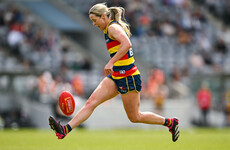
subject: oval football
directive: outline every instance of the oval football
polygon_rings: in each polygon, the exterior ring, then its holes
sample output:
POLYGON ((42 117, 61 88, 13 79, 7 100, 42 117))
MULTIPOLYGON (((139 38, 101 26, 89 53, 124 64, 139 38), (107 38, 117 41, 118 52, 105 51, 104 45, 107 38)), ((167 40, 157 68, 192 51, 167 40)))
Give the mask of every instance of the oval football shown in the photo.
POLYGON ((73 97, 71 93, 67 91, 64 91, 60 94, 59 99, 59 106, 63 113, 68 116, 72 115, 75 109, 75 102, 73 97))

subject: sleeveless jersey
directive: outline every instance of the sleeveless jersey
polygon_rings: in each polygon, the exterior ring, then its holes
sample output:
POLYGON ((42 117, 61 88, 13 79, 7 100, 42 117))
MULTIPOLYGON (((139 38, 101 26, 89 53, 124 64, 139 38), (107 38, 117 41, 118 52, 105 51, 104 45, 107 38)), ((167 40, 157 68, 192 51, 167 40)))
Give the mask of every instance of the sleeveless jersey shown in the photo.
MULTIPOLYGON (((128 52, 120 59, 116 62, 114 63, 113 70, 112 78, 115 79, 120 79, 129 76, 136 75, 140 74, 139 70, 137 68, 134 64, 135 60, 133 56, 133 51, 131 47, 128 52)), ((107 49, 109 51, 111 59, 115 54, 116 54, 118 50, 120 45, 119 41, 109 38, 108 32, 108 28, 112 23, 116 23, 120 25, 117 21, 112 20, 107 26, 105 30, 104 31, 106 43, 107 49)))

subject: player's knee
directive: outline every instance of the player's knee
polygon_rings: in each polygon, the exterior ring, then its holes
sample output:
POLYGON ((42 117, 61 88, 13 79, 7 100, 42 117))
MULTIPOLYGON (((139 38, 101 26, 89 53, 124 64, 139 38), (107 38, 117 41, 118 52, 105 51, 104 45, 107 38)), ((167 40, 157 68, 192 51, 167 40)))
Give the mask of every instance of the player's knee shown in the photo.
POLYGON ((96 108, 97 104, 96 105, 95 100, 91 99, 87 100, 87 101, 85 105, 86 108, 87 106, 87 109, 92 109, 96 108))

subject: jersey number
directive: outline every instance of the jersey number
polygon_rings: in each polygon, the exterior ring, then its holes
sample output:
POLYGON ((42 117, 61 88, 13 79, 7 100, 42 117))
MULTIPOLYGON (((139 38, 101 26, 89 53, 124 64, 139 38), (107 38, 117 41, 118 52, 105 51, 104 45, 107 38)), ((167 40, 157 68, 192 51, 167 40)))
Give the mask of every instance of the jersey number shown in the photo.
POLYGON ((130 48, 129 53, 130 53, 130 57, 133 56, 133 52, 132 48, 130 48))

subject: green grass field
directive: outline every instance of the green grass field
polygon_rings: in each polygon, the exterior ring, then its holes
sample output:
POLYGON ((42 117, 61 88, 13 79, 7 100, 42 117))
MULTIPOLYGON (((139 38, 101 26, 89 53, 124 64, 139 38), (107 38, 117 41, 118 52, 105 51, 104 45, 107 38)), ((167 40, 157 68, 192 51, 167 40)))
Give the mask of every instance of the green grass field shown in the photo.
POLYGON ((15 131, 11 130, 6 130, 0 131, 0 150, 230 150, 230 128, 227 129, 200 129, 182 130, 179 140, 175 143, 171 141, 171 136, 168 131, 163 129, 141 130, 105 130, 101 131, 83 130, 75 130, 71 133, 63 140, 57 140, 53 131, 49 130, 31 130, 33 129, 15 131))

